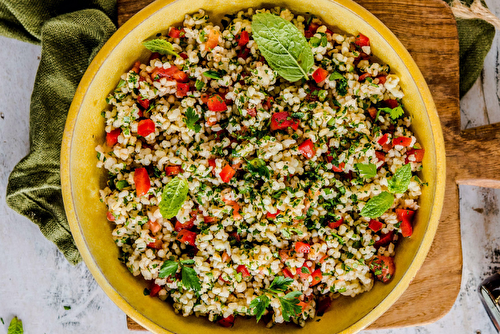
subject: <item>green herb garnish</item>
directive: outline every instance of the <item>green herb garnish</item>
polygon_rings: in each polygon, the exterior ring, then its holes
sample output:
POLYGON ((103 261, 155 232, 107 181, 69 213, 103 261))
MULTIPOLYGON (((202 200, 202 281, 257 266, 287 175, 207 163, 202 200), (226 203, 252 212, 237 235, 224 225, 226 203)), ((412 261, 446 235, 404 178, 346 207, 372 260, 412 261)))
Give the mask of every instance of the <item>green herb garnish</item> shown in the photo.
POLYGON ((378 195, 370 199, 366 204, 361 211, 361 216, 372 218, 372 219, 380 217, 384 213, 391 207, 394 201, 394 196, 388 192, 383 192, 378 195))
POLYGON ((247 160, 247 167, 249 171, 253 175, 257 175, 267 179, 270 177, 270 173, 265 161, 264 160, 259 158, 256 158, 250 161, 247 160))
POLYGON ((213 70, 209 70, 205 72, 203 72, 203 74, 204 76, 212 79, 218 79, 216 80, 222 79, 222 75, 218 72, 213 70))
POLYGON ((201 129, 201 125, 197 123, 201 118, 202 117, 198 116, 194 109, 192 107, 188 107, 186 112, 185 114, 186 118, 184 118, 184 121, 189 129, 194 130, 197 134, 201 129))
POLYGON ((376 165, 371 163, 367 164, 358 163, 354 165, 358 170, 359 174, 366 179, 369 179, 375 176, 377 173, 376 165))
POLYGON ((164 219, 170 219, 175 216, 176 216, 187 197, 189 189, 189 186, 186 180, 176 177, 168 183, 163 189, 162 198, 159 204, 160 212, 164 219))
POLYGON ((388 182, 388 188, 390 192, 397 193, 402 193, 406 192, 411 181, 412 174, 411 169, 411 164, 406 164, 399 168, 394 175, 388 182))
POLYGON ((377 113, 376 120, 378 117, 378 116, 382 111, 387 113, 390 115, 391 119, 395 120, 399 118, 404 115, 404 111, 402 107, 403 106, 398 106, 394 108, 380 108, 377 113))
POLYGON ((180 55, 175 52, 172 44, 162 39, 153 39, 155 40, 145 41, 144 40, 143 44, 147 49, 153 52, 157 52, 163 55, 171 54, 177 57, 180 55))
POLYGON ((22 334, 24 333, 23 329, 23 325, 21 320, 16 317, 14 317, 10 323, 9 327, 8 328, 7 334, 22 334))
POLYGON ((175 275, 180 265, 181 271, 181 277, 182 285, 187 289, 191 289, 195 291, 200 291, 201 287, 200 281, 194 269, 190 267, 187 267, 187 265, 193 265, 195 262, 191 259, 186 260, 182 260, 178 262, 172 260, 168 260, 164 262, 160 268, 158 275, 159 278, 166 278, 175 275))

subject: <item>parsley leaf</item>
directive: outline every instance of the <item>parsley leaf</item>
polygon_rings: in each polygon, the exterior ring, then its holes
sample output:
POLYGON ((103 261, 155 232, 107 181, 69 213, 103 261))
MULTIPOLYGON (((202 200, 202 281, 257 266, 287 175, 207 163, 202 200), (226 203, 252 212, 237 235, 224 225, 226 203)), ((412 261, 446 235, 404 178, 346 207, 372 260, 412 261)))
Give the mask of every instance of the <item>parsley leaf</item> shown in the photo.
POLYGON ((163 55, 169 54, 174 55, 179 58, 179 54, 177 54, 174 50, 173 45, 165 40, 161 39, 153 39, 155 40, 145 41, 144 40, 143 44, 147 49, 153 52, 157 52, 163 55))
POLYGON ((62 307, 66 310, 71 310, 71 306, 64 306, 62 307))
POLYGON ((331 81, 340 79, 344 79, 343 75, 336 71, 334 72, 329 76, 329 80, 331 81))
POLYGON ((204 82, 200 80, 196 80, 195 85, 195 86, 198 91, 202 91, 201 90, 205 85, 205 83, 204 82))
POLYGON ((291 285, 294 280, 292 278, 288 278, 283 276, 276 276, 271 284, 268 289, 269 290, 275 290, 283 292, 291 285))
POLYGON ((252 300, 252 301, 249 306, 250 310, 253 310, 252 314, 256 316, 257 322, 258 323, 270 303, 270 299, 264 294, 260 296, 252 300))
POLYGON ((370 199, 366 204, 361 211, 361 215, 365 217, 374 218, 378 218, 391 207, 394 201, 394 196, 387 192, 383 192, 378 195, 370 199))
POLYGON ((196 123, 201 119, 201 117, 197 115, 195 111, 192 107, 188 107, 186 112, 185 114, 186 118, 184 118, 184 121, 189 129, 194 130, 197 134, 201 129, 201 125, 196 123))
POLYGON ((336 89, 339 95, 344 96, 347 94, 347 89, 348 83, 346 79, 344 78, 342 78, 337 84, 336 89))
POLYGON ((183 286, 189 289, 194 289, 192 290, 197 291, 201 290, 200 280, 199 279, 197 275, 195 270, 193 268, 182 266, 181 270, 182 278, 182 282, 183 286))
POLYGON ((295 316, 301 312, 302 308, 298 303, 301 301, 296 297, 301 295, 303 294, 297 291, 294 291, 289 293, 285 296, 279 298, 282 310, 282 314, 283 318, 285 321, 289 321, 291 316, 295 316))
POLYGON ((260 176, 263 178, 269 179, 270 175, 269 169, 267 167, 266 163, 263 159, 257 158, 254 159, 250 161, 247 160, 247 167, 249 171, 250 172, 255 175, 255 174, 260 176))
POLYGON ((10 323, 7 334, 22 334, 24 333, 23 329, 23 325, 21 320, 16 317, 14 317, 10 323))
POLYGON ((218 79, 216 80, 222 79, 222 75, 217 71, 211 70, 209 70, 202 73, 205 77, 207 77, 213 79, 218 79))
POLYGON ((301 269, 301 272, 305 274, 311 274, 310 270, 305 266, 304 265, 301 269))
POLYGON ((177 271, 179 265, 178 263, 174 261, 168 260, 163 263, 159 271, 158 277, 161 278, 165 278, 175 274, 177 271))
POLYGON ((355 164, 356 167, 360 175, 366 179, 369 179, 375 176, 377 173, 376 165, 371 163, 370 164, 366 164, 359 163, 355 164))
POLYGON ((377 117, 378 118, 379 113, 382 111, 390 114, 390 117, 394 120, 398 119, 399 118, 404 115, 404 111, 402 107, 403 106, 398 106, 395 108, 381 108, 378 110, 377 117))
POLYGON ((411 169, 411 164, 406 164, 399 168, 394 175, 388 182, 388 188, 390 192, 395 193, 402 193, 406 192, 411 181, 412 174, 411 169))
POLYGON ((187 197, 189 190, 189 186, 186 180, 175 177, 164 187, 161 200, 159 204, 160 212, 164 219, 170 219, 175 216, 176 216, 183 204, 187 197))

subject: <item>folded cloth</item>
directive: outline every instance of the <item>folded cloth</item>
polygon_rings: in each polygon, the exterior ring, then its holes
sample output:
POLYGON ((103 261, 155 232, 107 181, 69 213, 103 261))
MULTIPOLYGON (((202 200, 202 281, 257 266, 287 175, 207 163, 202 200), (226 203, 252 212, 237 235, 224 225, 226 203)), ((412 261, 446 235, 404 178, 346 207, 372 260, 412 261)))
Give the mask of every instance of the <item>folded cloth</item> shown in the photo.
MULTIPOLYGON (((72 265, 78 263, 81 259, 71 234, 64 210, 61 192, 60 167, 60 149, 66 117, 77 86, 86 69, 97 52, 115 31, 116 9, 116 0, 52 0, 38 1, 0 0, 0 34, 24 41, 42 45, 42 54, 31 100, 30 119, 30 152, 14 169, 10 176, 7 191, 7 203, 12 208, 37 224, 46 238, 54 242, 72 265)), ((465 94, 475 81, 480 73, 484 58, 490 48, 495 31, 491 25, 481 20, 457 20, 460 39, 460 53, 461 95, 465 94)))

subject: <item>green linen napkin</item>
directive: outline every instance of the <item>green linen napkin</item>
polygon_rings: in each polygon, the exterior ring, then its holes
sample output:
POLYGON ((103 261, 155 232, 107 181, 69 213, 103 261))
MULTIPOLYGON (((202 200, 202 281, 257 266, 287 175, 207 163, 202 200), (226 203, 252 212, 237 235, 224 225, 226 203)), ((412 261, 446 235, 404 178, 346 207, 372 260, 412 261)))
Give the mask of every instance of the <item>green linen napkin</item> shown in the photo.
MULTIPOLYGON (((54 242, 60 250, 73 265, 82 260, 73 240, 65 214, 62 200, 60 178, 60 151, 63 131, 68 110, 78 84, 86 69, 97 52, 115 31, 116 9, 116 0, 50 0, 40 1, 0 0, 0 34, 28 42, 42 45, 42 55, 31 100, 30 121, 30 152, 14 169, 10 176, 7 191, 7 202, 10 207, 35 222, 46 238, 54 242)), ((464 95, 476 80, 482 68, 483 60, 491 46, 495 31, 491 25, 481 20, 457 20, 460 39, 460 95, 464 95)))

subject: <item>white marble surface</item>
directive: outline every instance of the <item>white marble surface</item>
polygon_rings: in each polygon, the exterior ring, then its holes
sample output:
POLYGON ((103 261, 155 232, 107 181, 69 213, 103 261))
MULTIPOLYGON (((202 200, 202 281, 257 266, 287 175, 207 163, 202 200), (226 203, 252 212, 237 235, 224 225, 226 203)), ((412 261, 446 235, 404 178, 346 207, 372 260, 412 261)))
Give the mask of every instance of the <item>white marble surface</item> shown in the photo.
MULTIPOLYGON (((125 316, 107 297, 98 286, 83 263, 75 267, 69 265, 53 244, 45 240, 36 226, 7 207, 4 199, 8 176, 14 166, 29 151, 29 102, 40 54, 40 47, 0 37, 0 61, 2 65, 0 76, 0 253, 0 315, 5 324, 0 323, 0 333, 6 333, 8 324, 15 314, 24 321, 25 333, 33 334, 88 333, 136 333, 127 330, 125 316), (71 306, 71 310, 65 310, 64 306, 71 306)), ((500 268, 500 190, 496 190, 473 187, 460 187, 461 222, 464 264, 461 291, 450 313, 435 323, 424 326, 387 330, 365 331, 364 334, 464 333, 475 334, 479 333, 490 334, 496 333, 479 301, 477 287, 482 280, 500 268)), ((500 43, 498 35, 492 50, 486 60, 483 74, 474 87, 462 101, 462 127, 471 127, 500 121, 500 87, 498 83, 500 67, 499 60, 500 43)), ((487 0, 488 5, 500 15, 500 0, 487 0)))

